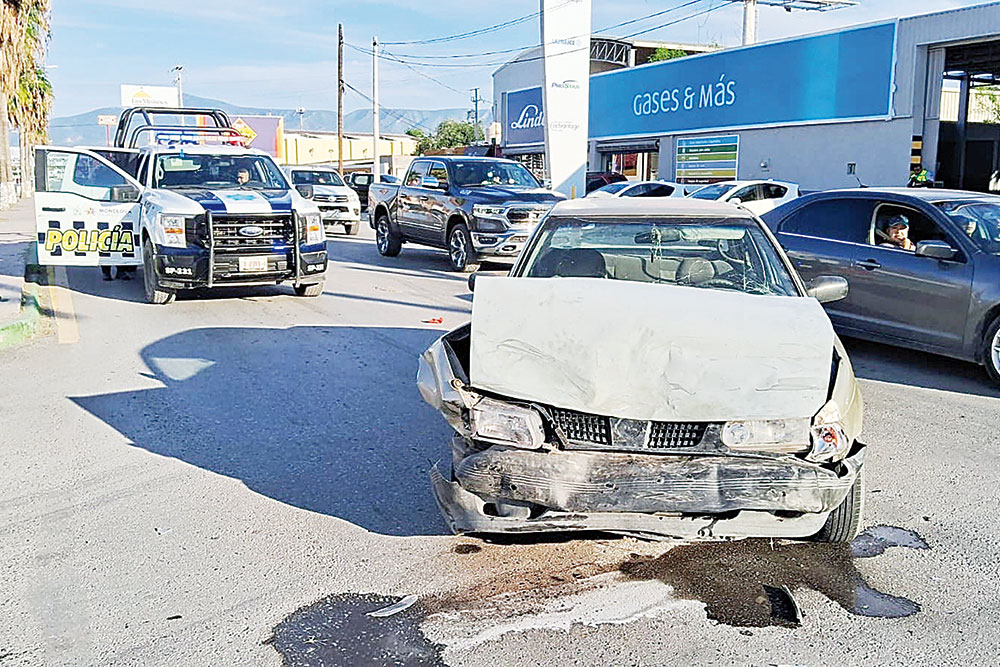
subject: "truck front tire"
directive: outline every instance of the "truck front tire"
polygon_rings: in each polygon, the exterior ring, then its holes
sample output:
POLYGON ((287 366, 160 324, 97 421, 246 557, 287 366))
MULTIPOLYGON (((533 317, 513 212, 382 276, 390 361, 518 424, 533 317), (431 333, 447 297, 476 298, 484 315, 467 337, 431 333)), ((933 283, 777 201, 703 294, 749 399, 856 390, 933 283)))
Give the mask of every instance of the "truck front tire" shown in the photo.
POLYGON ((479 261, 478 254, 474 248, 470 232, 464 223, 458 223, 449 231, 448 244, 449 258, 452 270, 459 272, 468 273, 476 271, 479 267, 479 261))
POLYGON ((157 277, 155 271, 152 243, 148 237, 144 240, 142 248, 144 288, 145 299, 147 303, 159 305, 168 304, 174 300, 175 294, 172 290, 164 289, 159 286, 157 277))
POLYGON ((1000 384, 1000 317, 998 317, 986 328, 986 334, 984 338, 983 359, 987 373, 992 381, 996 384, 1000 384))
POLYGON ((360 222, 354 222, 345 224, 345 232, 347 235, 354 236, 358 234, 360 225, 360 222))
POLYGON ((399 236, 393 229, 387 214, 381 211, 376 219, 375 229, 376 235, 376 244, 378 251, 382 256, 391 257, 395 257, 400 253, 402 245, 402 240, 399 236))
POLYGON ((295 295, 302 297, 317 297, 321 295, 324 287, 324 282, 305 285, 298 285, 294 287, 295 295))

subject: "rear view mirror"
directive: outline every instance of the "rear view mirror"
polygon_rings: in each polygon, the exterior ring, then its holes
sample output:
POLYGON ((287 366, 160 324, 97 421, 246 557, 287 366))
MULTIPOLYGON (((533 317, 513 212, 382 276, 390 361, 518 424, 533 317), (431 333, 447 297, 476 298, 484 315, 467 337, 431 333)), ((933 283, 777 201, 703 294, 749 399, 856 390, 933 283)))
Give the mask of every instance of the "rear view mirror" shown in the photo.
POLYGON ((957 251, 944 241, 937 240, 919 241, 915 250, 914 255, 942 260, 949 260, 954 258, 957 253, 957 251))
POLYGON ((294 186, 301 196, 307 199, 312 199, 314 195, 314 190, 312 185, 304 184, 294 186))
POLYGON ((110 187, 109 200, 116 203, 130 203, 139 201, 139 189, 129 184, 123 185, 115 185, 110 187))
POLYGON ((818 276, 810 281, 807 286, 807 295, 816 299, 821 303, 828 303, 838 301, 848 296, 849 286, 848 282, 845 278, 837 276, 818 276))
POLYGON ((654 229, 649 232, 643 232, 635 235, 633 242, 637 244, 654 244, 654 236, 659 236, 655 241, 662 242, 666 241, 671 242, 679 241, 681 238, 681 233, 677 228, 659 229, 654 229))

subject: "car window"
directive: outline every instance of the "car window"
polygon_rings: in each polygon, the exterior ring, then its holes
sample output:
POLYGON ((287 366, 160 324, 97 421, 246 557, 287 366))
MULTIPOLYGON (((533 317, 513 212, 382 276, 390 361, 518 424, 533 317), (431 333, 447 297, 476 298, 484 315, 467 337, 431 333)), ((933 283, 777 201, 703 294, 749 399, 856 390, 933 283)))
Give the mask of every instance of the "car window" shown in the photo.
POLYGON ((798 295, 792 278, 773 243, 752 219, 739 217, 703 218, 616 218, 602 217, 595 219, 557 216, 547 218, 518 275, 532 277, 589 277, 735 291, 747 293, 792 296, 798 295))
POLYGON ((675 188, 672 186, 665 184, 649 184, 647 192, 641 196, 650 197, 668 197, 674 194, 675 188))
POLYGON ((764 199, 779 199, 785 196, 788 191, 786 187, 774 184, 763 184, 762 187, 764 199))
POLYGON ((795 234, 817 238, 855 243, 868 243, 873 202, 862 199, 830 199, 811 203, 799 208, 779 224, 778 231, 782 233, 795 234))
POLYGON ((430 165, 428 173, 430 177, 436 178, 441 186, 446 186, 448 183, 448 173, 444 164, 440 162, 435 162, 430 165))
POLYGON ((422 179, 427 173, 429 164, 426 162, 417 162, 412 165, 406 177, 405 185, 411 187, 419 187, 422 179))
POLYGON ((944 211, 948 217, 958 225, 959 230, 970 238, 982 252, 1000 255, 1000 202, 994 201, 949 201, 937 203, 938 208, 944 211))
POLYGON ((697 190, 688 195, 692 198, 707 200, 717 200, 732 188, 732 184, 727 184, 724 183, 720 184, 708 185, 697 190))
POLYGON ((354 175, 352 182, 354 185, 361 186, 366 186, 370 185, 372 181, 372 175, 365 173, 363 174, 358 174, 354 175))
POLYGON ((292 171, 292 181, 294 185, 320 185, 343 186, 344 182, 338 172, 329 170, 297 170, 292 171))
POLYGON ((739 189, 727 198, 727 202, 739 198, 741 203, 745 203, 755 201, 760 199, 759 189, 757 185, 752 185, 739 189))
POLYGON ((929 240, 941 240, 956 248, 958 247, 940 226, 926 215, 916 209, 891 203, 880 203, 877 207, 873 216, 869 238, 869 242, 878 246, 914 251, 916 243, 929 240), (890 227, 905 223, 905 237, 910 241, 903 247, 897 237, 893 237, 890 233, 890 227))
POLYGON ((650 186, 647 184, 637 184, 623 191, 620 196, 625 197, 641 197, 646 196, 646 193, 650 191, 650 186))

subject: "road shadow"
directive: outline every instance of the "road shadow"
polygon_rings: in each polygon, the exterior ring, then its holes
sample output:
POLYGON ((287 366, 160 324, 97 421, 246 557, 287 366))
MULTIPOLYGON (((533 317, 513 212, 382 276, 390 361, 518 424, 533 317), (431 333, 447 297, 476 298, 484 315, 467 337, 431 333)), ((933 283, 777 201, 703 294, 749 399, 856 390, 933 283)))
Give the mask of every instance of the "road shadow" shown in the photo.
POLYGON ((134 446, 242 481, 249 489, 295 507, 334 516, 376 533, 399 536, 449 534, 431 495, 428 473, 431 463, 446 455, 450 429, 442 418, 421 400, 414 382, 418 355, 442 332, 426 329, 343 327, 294 327, 286 329, 252 328, 210 328, 190 330, 163 339, 144 348, 141 355, 154 376, 164 384, 160 388, 73 398, 77 404, 121 432, 134 446))
MULTIPOLYGON (((450 270, 448 256, 445 250, 432 248, 411 243, 405 243, 399 255, 395 257, 385 257, 379 254, 375 245, 374 239, 362 237, 347 237, 327 236, 327 246, 331 262, 337 261, 365 265, 376 268, 380 271, 393 272, 397 271, 412 275, 454 279, 464 281, 468 280, 468 274, 454 272, 450 270)), ((487 270, 509 270, 513 264, 513 259, 499 261, 487 260, 482 262, 482 267, 487 270)))
POLYGON ((972 363, 941 356, 854 338, 841 337, 848 351, 857 378, 995 398, 1000 398, 1000 388, 992 383, 981 366, 972 363))

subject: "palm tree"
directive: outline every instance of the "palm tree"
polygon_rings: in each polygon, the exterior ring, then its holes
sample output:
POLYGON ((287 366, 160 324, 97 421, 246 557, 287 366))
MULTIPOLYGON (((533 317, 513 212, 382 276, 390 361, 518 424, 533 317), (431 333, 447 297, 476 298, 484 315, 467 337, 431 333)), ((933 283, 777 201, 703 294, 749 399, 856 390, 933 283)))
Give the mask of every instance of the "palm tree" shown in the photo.
MULTIPOLYGON (((21 161, 22 183, 30 185, 31 179, 30 145, 45 139, 52 94, 52 89, 44 73, 43 63, 49 32, 48 28, 49 0, 0 0, 0 208, 11 203, 15 198, 13 173, 9 151, 9 127, 12 120, 21 137, 21 161)), ((24 194, 30 193, 30 187, 25 187, 24 194)))

